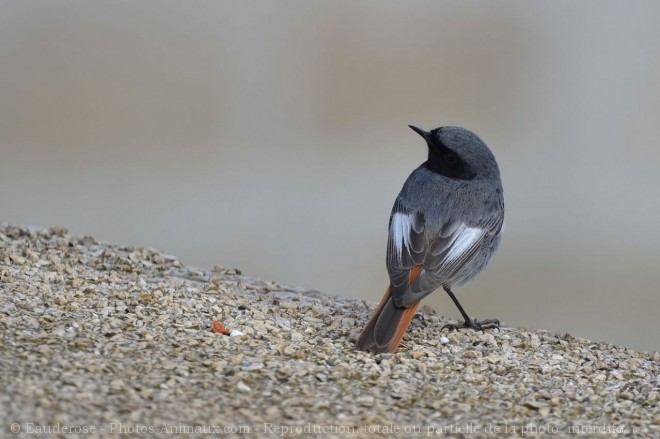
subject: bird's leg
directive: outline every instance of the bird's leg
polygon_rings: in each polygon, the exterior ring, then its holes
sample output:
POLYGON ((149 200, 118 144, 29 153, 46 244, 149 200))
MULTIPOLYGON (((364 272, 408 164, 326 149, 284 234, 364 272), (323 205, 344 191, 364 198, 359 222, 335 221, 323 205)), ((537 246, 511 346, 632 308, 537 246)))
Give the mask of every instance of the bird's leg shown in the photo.
POLYGON ((443 287, 444 289, 455 304, 465 320, 463 324, 447 324, 442 327, 441 330, 447 328, 451 330, 457 330, 463 328, 470 328, 478 330, 482 330, 495 328, 499 329, 500 323, 498 319, 490 319, 479 321, 475 319, 471 319, 464 310, 449 287, 443 287))

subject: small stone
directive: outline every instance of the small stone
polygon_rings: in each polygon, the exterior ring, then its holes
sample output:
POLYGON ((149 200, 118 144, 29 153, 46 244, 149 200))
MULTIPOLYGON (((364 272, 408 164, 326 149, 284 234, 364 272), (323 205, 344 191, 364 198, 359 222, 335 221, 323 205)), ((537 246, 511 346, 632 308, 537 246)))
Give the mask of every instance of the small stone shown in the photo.
POLYGON ((250 393, 252 390, 249 386, 242 381, 239 381, 236 386, 236 387, 239 392, 246 393, 250 393))
POLYGON ((245 371, 254 371, 263 369, 265 366, 265 364, 261 362, 252 362, 246 361, 241 365, 241 369, 245 371))
POLYGON ((223 361, 215 361, 211 362, 207 363, 209 364, 204 363, 204 365, 208 367, 213 370, 222 370, 228 364, 223 361))
POLYGON ((359 396, 356 400, 357 404, 366 407, 371 407, 373 406, 375 402, 375 398, 373 396, 369 395, 361 395, 363 396, 359 396))
POLYGON ((482 352, 473 350, 470 350, 465 352, 464 357, 467 358, 473 359, 480 358, 483 356, 482 352))
POLYGON ((491 364, 495 364, 500 362, 501 360, 499 356, 496 354, 494 353, 486 357, 486 360, 491 364))
POLYGON ((449 344, 449 339, 445 336, 441 336, 440 339, 440 343, 443 345, 449 344))
POLYGON ((525 407, 532 410, 538 410, 542 407, 535 401, 525 401, 523 405, 525 407))
POLYGON ((619 395, 619 397, 622 399, 628 400, 632 400, 634 399, 634 395, 630 392, 624 392, 619 395))
POLYGON ((346 329, 350 329, 355 326, 356 326, 356 322, 355 319, 351 318, 343 318, 341 322, 342 322, 342 327, 346 329))
POLYGON ((233 330, 231 330, 229 336, 231 337, 235 337, 244 335, 244 333, 239 330, 235 329, 233 330))

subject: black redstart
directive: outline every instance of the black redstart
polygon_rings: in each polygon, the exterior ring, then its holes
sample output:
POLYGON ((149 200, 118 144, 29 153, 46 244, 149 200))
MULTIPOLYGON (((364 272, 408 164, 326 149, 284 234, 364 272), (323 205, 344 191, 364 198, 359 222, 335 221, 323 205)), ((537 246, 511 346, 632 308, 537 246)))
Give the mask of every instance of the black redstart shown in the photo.
POLYGON ((428 132, 413 126, 409 126, 425 139, 429 149, 428 160, 411 173, 395 201, 389 221, 389 232, 386 263, 390 279, 390 284, 373 315, 357 340, 357 348, 375 353, 395 352, 421 300, 439 287, 443 287, 458 308, 464 319, 462 325, 444 325, 453 329, 464 327, 482 329, 498 327, 500 322, 496 319, 477 321, 468 316, 452 292, 452 287, 463 285, 478 274, 486 265, 498 246, 504 218, 504 198, 498 165, 491 151, 475 133, 460 127, 441 127, 428 132))

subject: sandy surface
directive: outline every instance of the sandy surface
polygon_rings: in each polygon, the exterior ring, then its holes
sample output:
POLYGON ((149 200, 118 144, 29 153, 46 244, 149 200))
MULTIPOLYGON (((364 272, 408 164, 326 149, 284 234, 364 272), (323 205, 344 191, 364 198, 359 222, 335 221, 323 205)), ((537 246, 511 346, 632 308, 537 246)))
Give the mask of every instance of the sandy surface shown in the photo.
POLYGON ((177 258, 149 249, 116 246, 86 237, 72 237, 62 228, 43 229, 2 225, 0 233, 0 437, 298 437, 316 435, 324 437, 453 436, 460 437, 579 436, 586 437, 611 436, 660 437, 660 355, 546 332, 504 327, 499 331, 440 332, 444 318, 427 309, 416 316, 398 353, 375 355, 354 351, 354 342, 374 304, 251 279, 234 270, 217 267, 207 270, 184 266, 177 258), (230 336, 210 331, 215 320, 244 335, 230 336))

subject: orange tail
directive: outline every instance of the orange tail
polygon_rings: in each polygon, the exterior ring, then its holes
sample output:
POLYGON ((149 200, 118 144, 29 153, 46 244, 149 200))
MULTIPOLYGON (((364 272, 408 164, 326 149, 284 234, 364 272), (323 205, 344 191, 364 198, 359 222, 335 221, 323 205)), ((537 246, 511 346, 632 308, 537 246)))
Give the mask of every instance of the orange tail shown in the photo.
MULTIPOLYGON (((419 301, 408 308, 396 307, 391 299, 391 285, 386 291, 377 308, 359 337, 356 344, 357 350, 362 350, 369 351, 373 353, 391 352, 395 352, 420 303, 419 301)), ((409 284, 414 283, 423 267, 421 265, 417 265, 410 270, 409 279, 409 284)))

